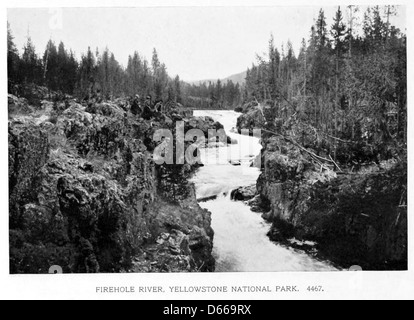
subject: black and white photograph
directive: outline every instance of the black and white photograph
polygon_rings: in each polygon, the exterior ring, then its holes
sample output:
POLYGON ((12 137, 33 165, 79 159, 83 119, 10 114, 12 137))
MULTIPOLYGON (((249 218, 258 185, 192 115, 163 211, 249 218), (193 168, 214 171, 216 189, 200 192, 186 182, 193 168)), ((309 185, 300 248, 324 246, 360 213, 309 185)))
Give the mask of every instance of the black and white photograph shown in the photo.
MULTIPOLYGON (((8 193, 3 200, 8 202, 8 276, 114 274, 229 274, 247 277, 251 274, 287 273, 291 275, 381 272, 403 273, 409 271, 408 164, 407 6, 391 4, 370 5, 333 4, 245 6, 157 6, 7 7, 8 193)), ((274 287, 256 287, 248 292, 270 292, 274 287)), ((323 292, 322 287, 311 287, 314 292, 323 292)), ((95 293, 105 292, 102 286, 95 293)))

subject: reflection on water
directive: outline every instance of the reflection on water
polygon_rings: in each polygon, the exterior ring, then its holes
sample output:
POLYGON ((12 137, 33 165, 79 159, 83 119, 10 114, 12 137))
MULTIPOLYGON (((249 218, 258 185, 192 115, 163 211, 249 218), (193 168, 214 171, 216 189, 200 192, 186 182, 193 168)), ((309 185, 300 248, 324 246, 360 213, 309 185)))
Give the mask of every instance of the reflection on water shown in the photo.
POLYGON ((270 229, 270 224, 263 220, 260 214, 252 212, 248 206, 242 202, 235 202, 231 200, 229 195, 230 191, 241 186, 247 186, 255 184, 260 174, 258 169, 250 167, 250 163, 256 156, 260 154, 261 146, 258 138, 239 135, 231 131, 236 125, 239 114, 231 111, 196 111, 195 116, 209 116, 223 124, 227 133, 232 139, 236 139, 238 143, 227 148, 205 149, 201 152, 202 160, 205 166, 200 169, 192 181, 196 184, 197 198, 203 198, 218 195, 217 199, 199 204, 212 212, 212 226, 215 232, 214 245, 214 252, 217 262, 216 271, 221 272, 302 271, 330 271, 336 269, 326 262, 321 262, 306 254, 276 244, 270 241, 267 234, 270 229), (240 161, 242 166, 234 166, 228 161, 240 161))

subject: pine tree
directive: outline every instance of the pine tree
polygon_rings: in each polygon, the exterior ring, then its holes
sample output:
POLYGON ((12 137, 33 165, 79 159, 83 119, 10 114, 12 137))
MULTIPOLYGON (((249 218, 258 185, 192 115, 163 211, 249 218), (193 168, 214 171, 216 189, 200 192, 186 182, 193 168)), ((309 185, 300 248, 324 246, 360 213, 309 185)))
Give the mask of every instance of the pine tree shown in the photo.
POLYGON ((317 75, 317 71, 315 67, 316 58, 317 54, 317 39, 316 30, 315 26, 312 26, 310 36, 308 49, 307 51, 309 75, 309 84, 308 89, 312 94, 312 101, 309 101, 309 106, 306 111, 308 112, 309 118, 313 118, 316 127, 318 120, 317 113, 318 111, 316 106, 315 85, 314 81, 315 81, 317 75))
POLYGON ((342 12, 339 6, 334 19, 334 24, 332 25, 331 34, 333 38, 336 57, 335 58, 335 90, 334 113, 334 129, 336 135, 337 129, 337 109, 340 103, 339 98, 339 87, 340 69, 342 57, 345 48, 344 44, 346 32, 346 27, 343 21, 343 17, 342 12))
POLYGON ((385 5, 385 17, 386 21, 385 26, 385 35, 387 43, 391 35, 390 36, 391 31, 390 18, 391 16, 395 16, 397 14, 396 7, 391 5, 387 5, 386 7, 385 5))
POLYGON ((135 52, 133 55, 129 57, 128 65, 126 71, 128 86, 128 94, 132 96, 133 95, 138 94, 143 96, 147 94, 146 90, 147 86, 146 79, 144 79, 145 75, 145 71, 144 67, 143 62, 138 52, 135 52))
POLYGON ((268 84, 270 88, 271 96, 272 98, 276 98, 278 95, 278 89, 279 85, 278 81, 279 75, 279 66, 281 62, 281 59, 279 51, 275 47, 273 33, 269 42, 269 62, 270 66, 268 84))
POLYGON ((161 64, 156 73, 154 76, 154 96, 155 100, 165 100, 167 99, 166 95, 166 91, 168 84, 168 80, 169 80, 165 64, 161 64))
POLYGON ((153 53, 152 60, 151 66, 152 64, 153 80, 153 93, 155 100, 163 100, 167 99, 166 89, 167 89, 169 79, 168 76, 166 66, 160 62, 157 51, 154 47, 153 53))
POLYGON ((97 66, 97 82, 101 85, 102 91, 104 97, 109 98, 112 93, 112 89, 110 69, 109 61, 110 57, 110 53, 108 48, 104 49, 102 56, 97 54, 98 59, 97 66))
POLYGON ((63 92, 68 92, 67 85, 67 78, 69 70, 68 69, 69 61, 69 57, 64 45, 61 41, 58 47, 57 62, 57 89, 63 92))
POLYGON ((36 83, 41 84, 41 69, 42 67, 35 50, 35 48, 30 36, 28 35, 26 44, 23 49, 22 62, 22 71, 24 75, 24 81, 27 83, 36 83))
POLYGON ((116 59, 114 54, 112 53, 110 54, 109 65, 109 80, 110 96, 123 96, 126 92, 127 91, 125 87, 126 85, 126 75, 123 70, 119 63, 116 59))
POLYGON ((321 50, 326 47, 329 46, 329 42, 327 26, 325 14, 322 8, 319 13, 319 16, 316 25, 317 46, 318 47, 320 51, 321 50))
POLYGON ((373 12, 373 18, 372 33, 374 41, 376 45, 382 45, 384 42, 386 38, 386 25, 383 20, 381 15, 381 11, 379 6, 375 6, 373 12))
POLYGON ((178 103, 182 103, 182 99, 181 84, 180 77, 177 75, 174 80, 175 99, 175 101, 178 103))
POLYGON ((219 107, 222 103, 223 97, 223 88, 221 80, 218 80, 216 86, 216 91, 215 95, 217 100, 217 104, 219 107))
POLYGON ((145 59, 144 58, 142 67, 143 67, 142 75, 140 77, 140 81, 142 88, 143 89, 141 89, 144 95, 146 95, 150 93, 152 89, 153 85, 153 80, 149 64, 149 62, 145 59))
POLYGON ((58 55, 57 50, 55 43, 51 40, 49 40, 43 57, 44 71, 44 79, 49 89, 53 90, 57 90, 56 80, 58 76, 58 72, 57 70, 58 66, 57 55, 58 55))
POLYGON ((316 104, 320 116, 315 118, 317 124, 322 126, 328 123, 329 119, 325 119, 329 113, 326 106, 329 98, 327 93, 331 67, 330 64, 330 49, 331 51, 330 41, 328 37, 326 18, 323 10, 321 8, 319 15, 319 17, 316 23, 316 51, 313 64, 313 70, 314 68, 312 83, 313 89, 316 94, 316 104))
POLYGON ((79 70, 79 84, 80 94, 83 96, 87 95, 90 96, 93 94, 94 88, 96 81, 97 72, 96 67, 96 60, 94 55, 92 52, 90 47, 88 47, 87 54, 82 56, 80 65, 79 70))
POLYGON ((298 61, 301 66, 302 74, 303 75, 299 77, 303 79, 303 80, 302 95, 305 99, 306 101, 307 91, 307 83, 308 69, 308 65, 307 61, 308 59, 307 54, 308 56, 308 51, 306 41, 304 38, 302 41, 300 52, 298 57, 298 61))
POLYGON ((157 50, 154 47, 153 51, 152 60, 152 70, 154 77, 157 74, 161 66, 160 60, 159 59, 157 50))
POLYGON ((19 55, 18 51, 14 42, 14 38, 9 23, 7 23, 7 55, 8 71, 7 71, 9 86, 9 92, 11 89, 12 84, 19 82, 19 76, 18 72, 19 62, 19 55))
POLYGON ((65 76, 66 80, 65 91, 69 94, 74 94, 76 86, 77 81, 78 67, 78 63, 73 52, 71 51, 70 51, 68 60, 67 69, 65 76))
POLYGON ((366 12, 364 16, 363 30, 366 41, 366 52, 376 50, 380 47, 383 46, 386 41, 387 37, 387 24, 383 20, 381 14, 381 10, 379 6, 373 8, 369 7, 366 12))
POLYGON ((296 71, 296 64, 297 62, 292 42, 289 40, 287 44, 287 48, 286 65, 287 69, 286 74, 286 98, 290 101, 293 94, 293 88, 292 84, 293 80, 293 75, 296 71))

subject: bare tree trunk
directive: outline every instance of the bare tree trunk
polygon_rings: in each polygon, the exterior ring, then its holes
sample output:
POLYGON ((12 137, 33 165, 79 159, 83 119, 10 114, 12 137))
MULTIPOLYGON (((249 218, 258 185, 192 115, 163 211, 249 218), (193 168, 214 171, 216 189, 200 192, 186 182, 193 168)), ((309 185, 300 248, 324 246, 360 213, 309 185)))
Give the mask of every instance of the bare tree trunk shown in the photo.
POLYGON ((337 49, 336 69, 336 90, 335 94, 334 113, 334 136, 336 136, 338 130, 337 129, 337 109, 339 97, 339 49, 337 49))
POLYGON ((349 6, 350 12, 350 20, 349 39, 349 58, 352 58, 352 48, 353 30, 353 6, 351 5, 349 6))
MULTIPOLYGON (((321 100, 320 107, 320 123, 323 128, 324 122, 324 105, 323 101, 322 101, 321 100)), ((326 92, 324 87, 322 97, 323 100, 327 97, 326 96, 326 92)))
POLYGON ((46 57, 44 72, 44 80, 46 80, 47 71, 48 67, 48 63, 50 51, 50 45, 48 44, 47 52, 46 57))
POLYGON ((387 16, 386 33, 386 44, 388 44, 389 37, 390 25, 391 6, 389 4, 387 7, 387 16))
POLYGON ((307 53, 305 49, 305 59, 304 63, 305 67, 304 70, 304 93, 306 99, 307 93, 307 53))

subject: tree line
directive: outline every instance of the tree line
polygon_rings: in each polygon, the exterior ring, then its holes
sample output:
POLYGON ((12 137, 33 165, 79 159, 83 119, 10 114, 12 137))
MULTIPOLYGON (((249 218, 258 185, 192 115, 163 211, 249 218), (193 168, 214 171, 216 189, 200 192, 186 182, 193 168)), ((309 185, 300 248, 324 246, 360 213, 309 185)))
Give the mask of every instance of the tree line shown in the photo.
POLYGON ((151 62, 149 62, 137 52, 129 56, 127 67, 125 68, 117 61, 114 54, 107 48, 101 53, 97 48, 94 53, 91 48, 77 60, 73 51, 66 48, 62 41, 57 46, 51 39, 48 43, 43 54, 38 54, 29 35, 21 55, 16 47, 10 26, 8 23, 7 47, 8 51, 8 86, 9 92, 13 92, 16 85, 34 84, 40 86, 44 86, 53 91, 75 96, 79 98, 83 98, 91 94, 91 91, 98 90, 105 99, 110 99, 116 97, 134 96, 138 94, 142 97, 151 95, 154 101, 160 100, 167 101, 183 102, 182 89, 183 83, 178 76, 171 78, 168 74, 166 66, 160 60, 156 49, 154 49, 151 62))
POLYGON ((390 19, 396 12, 393 6, 368 8, 361 22, 357 18, 358 6, 350 6, 347 21, 340 6, 330 23, 322 9, 315 24, 311 27, 309 39, 303 39, 300 51, 297 55, 290 40, 279 50, 275 45, 275 39, 271 36, 267 56, 258 56, 257 62, 248 71, 245 85, 241 86, 230 81, 225 84, 221 81, 190 85, 180 80, 179 76, 172 78, 168 75, 166 66, 161 62, 155 49, 150 62, 136 52, 130 55, 126 67, 121 66, 109 49, 93 52, 90 47, 77 61, 74 53, 61 42, 58 46, 50 40, 43 53, 39 56, 29 36, 21 54, 16 48, 10 27, 8 25, 8 76, 10 93, 16 84, 32 83, 82 98, 89 94, 92 88, 98 87, 105 98, 139 95, 143 97, 149 94, 156 100, 172 100, 193 108, 233 108, 250 101, 265 102, 275 108, 273 115, 285 121, 293 116, 316 129, 343 140, 356 140, 365 134, 370 135, 369 140, 379 143, 384 140, 404 141, 406 134, 407 110, 406 35, 390 23, 390 19))
POLYGON ((372 152, 381 153, 385 158, 387 153, 406 148, 407 105, 406 42, 406 35, 390 23, 391 17, 397 13, 394 6, 377 6, 368 8, 362 20, 357 18, 360 7, 351 6, 345 9, 349 11, 349 19, 345 20, 342 8, 338 9, 332 22, 327 21, 324 11, 320 10, 319 17, 311 29, 309 40, 303 39, 300 51, 297 57, 290 41, 279 51, 275 46, 273 35, 269 42, 268 54, 264 57, 258 56, 258 62, 248 70, 245 87, 243 93, 245 101, 257 101, 274 107, 274 116, 284 122, 293 118, 332 138, 331 145, 340 141, 346 141, 357 149, 370 148, 372 152), (395 146, 390 150, 390 145, 395 146))
POLYGON ((195 109, 234 109, 242 103, 241 86, 237 83, 236 85, 231 79, 224 83, 220 79, 215 82, 205 82, 197 85, 193 84, 193 85, 186 84, 184 87, 184 95, 186 98, 186 103, 190 106, 195 109))
POLYGON ((140 95, 141 97, 152 96, 154 101, 174 101, 194 109, 222 108, 227 109, 233 109, 242 103, 241 86, 230 81, 223 83, 219 80, 215 83, 210 82, 197 85, 191 85, 180 80, 179 76, 171 78, 168 74, 166 65, 160 61, 157 50, 154 49, 151 62, 144 58, 137 51, 129 56, 126 69, 119 63, 112 52, 107 48, 101 53, 97 48, 94 52, 90 47, 83 53, 78 61, 73 51, 66 48, 62 41, 58 45, 50 39, 42 55, 38 53, 29 35, 21 55, 16 47, 10 26, 8 24, 8 76, 9 92, 14 92, 14 85, 33 84, 46 87, 52 91, 75 96, 82 99, 95 90, 99 90, 105 99, 120 97, 140 95))

